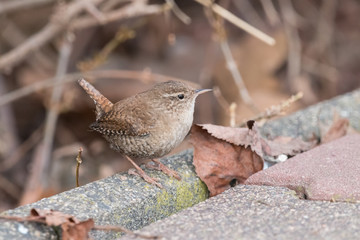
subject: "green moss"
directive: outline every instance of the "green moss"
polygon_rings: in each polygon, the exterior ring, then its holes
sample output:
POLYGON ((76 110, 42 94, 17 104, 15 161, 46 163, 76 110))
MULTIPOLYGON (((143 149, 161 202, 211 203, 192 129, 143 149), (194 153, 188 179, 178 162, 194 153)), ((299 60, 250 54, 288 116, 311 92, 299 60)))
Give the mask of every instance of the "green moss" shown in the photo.
POLYGON ((174 213, 186 208, 190 207, 208 198, 208 191, 206 186, 200 179, 192 180, 188 180, 186 179, 194 176, 190 176, 183 175, 182 181, 178 181, 174 179, 169 179, 166 185, 174 187, 170 190, 164 190, 157 194, 156 199, 156 211, 164 216, 169 216, 174 213))
POLYGON ((194 184, 185 183, 185 184, 178 185, 176 190, 176 211, 182 210, 183 209, 194 205, 195 204, 205 200, 208 198, 208 191, 206 186, 201 180, 197 180, 194 184))

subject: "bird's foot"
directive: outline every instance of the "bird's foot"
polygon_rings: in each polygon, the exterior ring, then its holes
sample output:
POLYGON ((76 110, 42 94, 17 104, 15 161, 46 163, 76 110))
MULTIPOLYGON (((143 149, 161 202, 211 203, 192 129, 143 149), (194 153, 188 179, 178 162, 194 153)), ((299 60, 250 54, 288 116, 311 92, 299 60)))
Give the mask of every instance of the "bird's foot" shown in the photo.
POLYGON ((162 171, 163 172, 167 175, 171 177, 173 177, 177 179, 177 180, 181 180, 181 178, 179 174, 176 171, 169 168, 165 165, 160 162, 160 161, 156 159, 153 159, 151 160, 155 163, 153 164, 146 164, 146 167, 162 171))
POLYGON ((155 185, 160 188, 163 189, 163 187, 160 183, 156 182, 159 180, 155 178, 153 178, 149 176, 141 169, 141 171, 140 171, 137 169, 129 169, 128 172, 128 174, 133 175, 139 176, 141 177, 147 182, 151 184, 155 185))
POLYGON ((152 178, 145 173, 130 157, 126 156, 125 156, 132 164, 136 169, 135 171, 127 172, 130 174, 134 174, 136 172, 135 176, 136 175, 137 175, 141 177, 147 182, 151 184, 155 185, 160 188, 163 188, 163 186, 159 183, 155 180, 157 179, 152 178))

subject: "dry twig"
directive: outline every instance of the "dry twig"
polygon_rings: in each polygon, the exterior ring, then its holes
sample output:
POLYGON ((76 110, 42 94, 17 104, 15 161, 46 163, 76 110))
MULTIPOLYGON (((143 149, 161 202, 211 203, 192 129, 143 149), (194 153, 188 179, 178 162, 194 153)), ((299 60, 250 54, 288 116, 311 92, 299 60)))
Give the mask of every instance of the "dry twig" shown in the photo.
POLYGON ((72 43, 74 39, 68 35, 66 35, 65 40, 60 50, 59 60, 58 65, 56 76, 53 81, 58 84, 59 87, 54 88, 51 98, 50 104, 50 108, 48 112, 45 124, 44 137, 43 142, 40 149, 40 154, 36 157, 32 167, 33 168, 28 179, 23 195, 21 202, 27 202, 31 195, 32 197, 34 189, 43 189, 38 185, 43 186, 47 181, 49 172, 50 160, 51 156, 57 121, 59 104, 62 93, 62 84, 60 84, 63 80, 64 75, 66 74, 67 68, 68 63, 72 49, 72 43))
MULTIPOLYGON (((158 5, 147 5, 142 1, 136 1, 121 8, 105 14, 102 24, 106 24, 111 22, 134 17, 140 16, 144 16, 154 14, 158 14, 170 10, 170 6, 168 4, 158 5)), ((71 24, 70 28, 76 30, 94 26, 99 25, 99 21, 91 17, 83 17, 76 20, 71 24)))
POLYGON ((337 8, 338 2, 337 0, 328 0, 326 1, 322 1, 322 5, 320 11, 319 17, 317 22, 318 24, 316 28, 316 34, 315 38, 311 43, 307 51, 308 53, 313 55, 317 55, 317 57, 322 57, 325 51, 329 50, 334 39, 334 23, 336 15, 337 8))
POLYGON ((241 127, 245 126, 247 122, 251 120, 254 121, 264 120, 269 119, 282 114, 284 113, 286 109, 290 107, 291 105, 292 104, 297 101, 303 97, 303 93, 301 92, 296 93, 298 94, 293 95, 288 99, 284 101, 279 104, 266 109, 261 113, 253 118, 243 121, 240 125, 241 127))
POLYGON ((62 31, 68 28, 73 30, 108 23, 114 21, 133 17, 160 13, 169 10, 170 8, 169 4, 157 5, 147 5, 145 0, 137 0, 121 8, 105 14, 101 12, 95 7, 105 0, 78 0, 59 7, 57 9, 49 23, 41 30, 27 39, 27 40, 17 47, 0 57, 0 71, 8 70, 21 61, 32 52, 35 51, 58 35, 62 31), (85 10, 90 11, 92 16, 87 16, 76 19, 79 13, 83 12, 85 10))
POLYGON ((253 112, 257 113, 258 111, 249 94, 242 77, 235 61, 232 54, 227 40, 226 31, 223 25, 222 17, 217 15, 208 14, 209 21, 215 30, 217 34, 222 52, 225 58, 228 70, 229 70, 238 88, 240 97, 244 102, 253 112))
POLYGON ((119 44, 135 37, 135 31, 125 28, 121 28, 116 34, 116 36, 108 43, 105 46, 96 56, 89 60, 78 63, 77 66, 82 72, 85 72, 93 70, 97 67, 104 63, 108 58, 111 53, 119 44))
POLYGON ((310 73, 321 77, 327 80, 332 83, 335 83, 338 78, 340 73, 339 72, 336 68, 316 61, 312 59, 305 56, 303 56, 302 61, 302 63, 304 70, 310 73))
POLYGON ((10 169, 17 164, 26 153, 31 149, 40 141, 42 133, 43 127, 44 126, 41 126, 33 132, 30 137, 21 144, 8 158, 4 160, 0 166, 0 172, 4 172, 10 169))
POLYGON ((79 184, 79 172, 80 166, 82 162, 82 160, 81 155, 83 151, 82 147, 80 147, 78 151, 78 154, 76 158, 77 163, 76 170, 76 187, 77 187, 81 186, 79 184))
POLYGON ((232 102, 229 108, 230 122, 230 127, 235 127, 236 125, 236 113, 237 105, 234 101, 233 104, 232 102))
POLYGON ((262 3, 263 7, 266 17, 271 24, 272 25, 274 26, 280 23, 280 19, 276 10, 275 6, 274 6, 272 1, 270 0, 261 0, 261 5, 262 3))
POLYGON ((213 89, 213 93, 215 97, 215 98, 223 109, 228 112, 230 105, 224 97, 221 92, 220 88, 218 86, 214 86, 213 89))
POLYGON ((210 0, 194 0, 197 2, 209 8, 216 13, 222 17, 250 34, 262 41, 270 45, 274 45, 275 43, 275 39, 271 37, 254 27, 239 18, 227 10, 216 4, 211 2, 210 0))
POLYGON ((54 80, 55 83, 59 84, 58 87, 54 88, 52 94, 50 104, 50 109, 49 109, 45 124, 44 142, 44 146, 42 158, 42 163, 39 167, 43 166, 44 173, 47 173, 48 167, 50 160, 52 151, 52 147, 54 139, 58 114, 59 105, 62 95, 63 85, 59 83, 63 82, 63 78, 67 71, 67 67, 72 49, 72 43, 74 40, 74 36, 70 34, 66 35, 60 51, 58 66, 56 76, 54 80))
MULTIPOLYGON (((236 7, 242 16, 244 16, 244 19, 249 22, 250 22, 258 27, 265 28, 266 26, 264 21, 260 15, 259 14, 256 8, 253 6, 252 1, 244 0, 242 1, 233 1, 233 3, 236 7)), ((267 1, 271 2, 269 0, 267 1)))
MULTIPOLYGON (((0 108, 0 163, 2 157, 6 158, 15 151, 19 143, 19 138, 17 132, 17 125, 15 119, 16 119, 14 111, 11 106, 4 106, 0 108)), ((0 76, 0 96, 4 94, 8 89, 5 82, 5 79, 1 73, 0 76)))
POLYGON ((228 69, 232 75, 235 82, 238 87, 240 94, 240 96, 246 105, 254 112, 258 112, 258 110, 253 101, 246 87, 242 77, 236 63, 234 59, 227 41, 223 39, 220 43, 220 45, 226 61, 228 69))
POLYGON ((170 5, 173 12, 182 22, 186 24, 190 24, 191 22, 191 18, 184 13, 178 6, 175 2, 174 0, 166 0, 166 2, 170 5))
POLYGON ((106 20, 106 18, 104 14, 93 4, 91 2, 87 2, 89 3, 85 6, 85 10, 91 15, 101 24, 105 24, 106 20))
POLYGON ((230 120, 229 119, 229 124, 231 127, 235 127, 236 125, 236 114, 237 104, 234 102, 233 101, 230 105, 227 101, 223 96, 218 86, 214 86, 213 88, 213 92, 216 99, 220 105, 225 111, 228 116, 229 116, 230 120))
POLYGON ((21 98, 29 95, 35 92, 46 88, 53 87, 70 82, 77 81, 80 77, 89 78, 95 78, 93 79, 102 78, 125 79, 129 79, 141 81, 145 83, 152 82, 161 82, 168 81, 169 79, 186 82, 186 83, 194 85, 194 83, 181 79, 173 77, 149 72, 139 71, 115 70, 97 70, 84 73, 79 72, 75 73, 68 74, 64 76, 62 82, 54 82, 54 78, 52 78, 39 82, 30 85, 13 91, 0 97, 0 106, 4 105, 21 98))
POLYGON ((10 181, 5 177, 0 174, 0 188, 4 190, 4 192, 5 192, 9 195, 14 199, 19 199, 19 198, 21 195, 21 191, 19 187, 10 181))
POLYGON ((0 4, 0 15, 6 13, 12 12, 14 11, 18 11, 32 7, 35 7, 50 3, 55 2, 55 0, 25 0, 27 1, 21 0, 10 0, 6 1, 2 1, 0 4))
POLYGON ((285 0, 279 0, 280 7, 282 16, 283 16, 284 22, 283 22, 288 45, 289 46, 288 57, 287 78, 293 91, 296 91, 295 83, 296 79, 300 74, 301 70, 301 57, 302 57, 301 53, 302 49, 301 40, 298 32, 296 28, 291 25, 291 22, 295 22, 296 18, 293 7, 291 1, 285 0))
POLYGON ((53 17, 51 21, 41 30, 27 39, 26 41, 14 49, 0 57, 0 71, 10 69, 16 64, 21 61, 32 52, 36 50, 48 42, 68 26, 68 25, 79 13, 83 11, 87 4, 91 3, 96 5, 105 0, 78 0, 58 8, 53 17))
MULTIPOLYGON (((3 25, 4 23, 4 27, 2 30, 0 34, 1 36, 6 42, 8 44, 12 47, 15 48, 21 44, 25 41, 26 41, 27 37, 22 31, 14 22, 9 19, 5 17, 3 17, 2 22, 3 25)), ((46 70, 52 70, 55 68, 53 63, 45 53, 44 49, 39 49, 39 51, 36 51, 33 55, 31 59, 30 58, 26 59, 28 64, 33 68, 40 72, 44 72, 46 70)))

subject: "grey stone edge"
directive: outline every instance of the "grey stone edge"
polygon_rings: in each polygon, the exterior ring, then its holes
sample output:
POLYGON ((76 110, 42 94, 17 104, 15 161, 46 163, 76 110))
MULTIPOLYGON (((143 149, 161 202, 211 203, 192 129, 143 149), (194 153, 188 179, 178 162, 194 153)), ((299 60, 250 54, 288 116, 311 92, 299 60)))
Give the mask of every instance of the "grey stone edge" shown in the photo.
MULTIPOLYGON (((1 213, 1 215, 6 215, 27 216, 31 208, 46 209, 51 209, 63 212, 72 215, 81 220, 85 220, 92 217, 97 225, 117 225, 133 230, 141 228, 151 223, 169 216, 183 209, 187 208, 208 198, 208 191, 205 184, 197 177, 192 162, 192 151, 188 150, 177 155, 160 160, 165 164, 175 170, 183 177, 181 181, 169 177, 158 171, 145 169, 150 176, 157 178, 164 187, 164 190, 146 183, 140 177, 122 173, 116 174, 110 177, 90 183, 85 185, 21 207, 1 213)), ((24 223, 12 221, 0 220, 0 239, 61 239, 61 229, 53 227, 48 227, 42 224, 30 223, 24 223)), ((122 234, 108 231, 92 231, 90 236, 94 239, 116 239, 122 234)))

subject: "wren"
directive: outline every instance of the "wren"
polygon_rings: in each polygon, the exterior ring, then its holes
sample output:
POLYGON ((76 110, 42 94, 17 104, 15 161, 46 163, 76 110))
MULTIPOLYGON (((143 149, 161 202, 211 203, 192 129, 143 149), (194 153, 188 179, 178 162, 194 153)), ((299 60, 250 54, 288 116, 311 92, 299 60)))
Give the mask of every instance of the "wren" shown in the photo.
POLYGON ((90 128, 102 134, 106 140, 110 143, 110 147, 124 155, 133 164, 136 169, 138 174, 150 183, 162 187, 156 180, 148 176, 134 161, 141 159, 150 159, 157 164, 158 168, 168 175, 176 178, 181 179, 177 172, 167 167, 161 163, 157 159, 167 154, 182 142, 188 133, 192 125, 196 97, 201 94, 212 90, 210 89, 202 89, 198 90, 180 81, 170 81, 157 84, 150 89, 120 101, 114 104, 105 97, 89 83, 85 79, 80 79, 79 84, 95 102, 96 108, 96 121, 90 125, 90 128))

